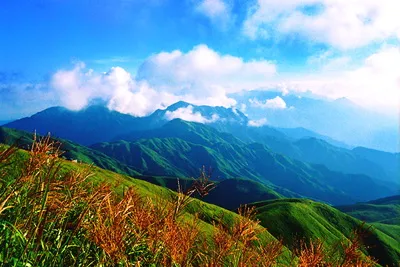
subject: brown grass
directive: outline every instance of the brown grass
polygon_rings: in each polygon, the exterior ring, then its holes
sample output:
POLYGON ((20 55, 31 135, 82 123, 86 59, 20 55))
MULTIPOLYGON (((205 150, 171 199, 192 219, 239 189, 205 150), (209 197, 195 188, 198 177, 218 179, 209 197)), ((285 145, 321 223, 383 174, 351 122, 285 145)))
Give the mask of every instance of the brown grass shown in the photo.
MULTIPOLYGON (((183 191, 178 180, 178 192, 169 199, 141 197, 134 188, 128 188, 121 196, 115 193, 111 185, 104 183, 95 185, 90 182, 90 167, 84 170, 61 173, 60 144, 54 141, 48 136, 39 140, 35 137, 27 159, 19 176, 5 186, 0 187, 0 218, 8 223, 13 228, 0 228, 8 239, 1 239, 0 257, 7 265, 16 260, 21 266, 33 262, 42 266, 64 265, 143 266, 153 265, 162 266, 276 266, 279 258, 285 249, 281 241, 263 241, 260 237, 267 230, 261 227, 255 217, 255 207, 242 206, 238 211, 238 215, 232 223, 216 219, 212 236, 208 236, 201 230, 199 216, 190 216, 185 212, 195 193, 201 196, 207 195, 215 186, 203 169, 198 179, 194 180, 192 186, 183 191)), ((296 252, 297 266, 334 266, 323 247, 323 241, 317 240, 309 243, 302 242, 296 252)), ((339 266, 373 266, 375 262, 361 253, 360 232, 356 232, 350 243, 342 244, 344 253, 339 266)), ((14 146, 0 151, 0 163, 5 167, 17 151, 14 146)), ((0 179, 8 176, 5 168, 1 168, 0 179)))

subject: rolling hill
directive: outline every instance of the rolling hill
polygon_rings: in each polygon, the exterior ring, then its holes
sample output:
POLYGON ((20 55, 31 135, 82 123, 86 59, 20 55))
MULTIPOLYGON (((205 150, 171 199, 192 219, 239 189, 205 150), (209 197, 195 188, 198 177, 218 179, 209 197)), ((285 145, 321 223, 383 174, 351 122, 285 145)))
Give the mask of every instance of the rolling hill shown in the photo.
MULTIPOLYGON (((289 264, 291 256, 286 253, 294 252, 299 240, 320 239, 326 247, 348 241, 353 230, 360 226, 361 222, 325 204, 303 199, 274 199, 253 204, 256 208, 258 218, 263 230, 261 238, 265 240, 271 240, 282 239, 285 245, 285 252, 278 261, 285 266, 289 264), (262 227, 267 227, 267 231, 262 227)), ((368 231, 363 240, 367 246, 365 253, 373 257, 382 265, 394 266, 399 262, 400 252, 400 246, 396 227, 376 225, 368 231)), ((169 200, 175 193, 165 188, 143 181, 95 167, 91 167, 92 175, 89 179, 95 183, 105 182, 114 186, 115 193, 123 194, 127 187, 133 187, 141 196, 160 201, 160 199, 169 200)), ((185 216, 188 220, 195 217, 200 219, 198 224, 204 234, 210 237, 216 230, 214 222, 222 220, 225 225, 230 225, 239 215, 214 205, 208 204, 199 200, 193 200, 185 210, 185 216)), ((87 168, 88 165, 62 160, 62 172, 79 171, 87 168)), ((14 165, 5 165, 15 171, 22 166, 18 165, 20 161, 12 161, 14 165)), ((229 181, 229 183, 218 185, 236 187, 239 181, 229 181)), ((271 193, 274 198, 279 196, 271 193)), ((27 153, 19 151, 20 155, 27 153)))
POLYGON ((393 196, 375 200, 363 203, 359 203, 351 205, 342 206, 338 206, 337 209, 363 221, 373 223, 381 223, 388 224, 399 225, 400 219, 400 195, 396 195, 398 196, 393 196))
MULTIPOLYGON (((352 230, 358 228, 362 223, 358 220, 345 214, 336 209, 324 204, 308 200, 292 199, 279 199, 277 200, 265 201, 254 204, 261 224, 268 229, 271 234, 278 238, 282 238, 285 245, 292 249, 299 245, 293 241, 300 237, 306 241, 321 238, 323 239, 324 245, 327 249, 337 249, 341 241, 352 238, 352 230)), ((365 231, 362 240, 367 246, 367 250, 368 254, 379 260, 378 263, 384 266, 396 266, 400 261, 400 240, 395 238, 396 233, 396 229, 388 229, 382 231, 384 228, 372 226, 372 228, 365 231), (386 244, 383 246, 377 246, 375 245, 382 242, 386 244)))
MULTIPOLYGON (((61 149, 63 152, 63 157, 69 160, 74 160, 85 163, 89 164, 93 164, 99 167, 119 173, 133 176, 139 174, 136 170, 100 152, 64 139, 57 139, 61 144, 61 149)), ((33 139, 33 135, 30 133, 4 127, 0 127, 0 143, 11 145, 15 145, 18 147, 26 149, 29 148, 32 143, 33 139)))

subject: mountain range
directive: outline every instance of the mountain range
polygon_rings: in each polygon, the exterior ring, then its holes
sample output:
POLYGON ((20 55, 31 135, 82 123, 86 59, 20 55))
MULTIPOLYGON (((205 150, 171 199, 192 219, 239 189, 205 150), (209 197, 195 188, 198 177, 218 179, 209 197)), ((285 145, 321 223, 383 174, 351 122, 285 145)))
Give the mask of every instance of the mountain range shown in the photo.
POLYGON ((120 182, 131 184, 154 195, 164 191, 157 186, 177 190, 179 184, 185 189, 203 172, 213 181, 215 188, 201 200, 218 206, 198 202, 190 209, 194 212, 204 208, 211 213, 201 218, 211 228, 214 212, 234 216, 223 209, 234 210, 245 204, 255 207, 261 226, 267 228, 269 238, 280 239, 289 251, 294 251, 298 238, 308 239, 324 238, 324 247, 328 249, 352 238, 352 231, 366 221, 369 228, 362 241, 367 245, 366 254, 374 256, 382 266, 394 264, 400 261, 399 224, 400 171, 399 166, 400 154, 363 147, 354 147, 349 144, 338 141, 327 135, 320 134, 304 128, 284 128, 267 125, 257 127, 251 126, 250 119, 242 112, 236 109, 219 107, 198 106, 183 102, 179 102, 163 110, 158 110, 146 117, 135 117, 109 110, 102 106, 92 106, 80 111, 73 111, 60 107, 50 108, 26 118, 11 122, 0 128, 0 143, 17 146, 28 150, 33 139, 33 132, 40 136, 50 133, 54 139, 62 144, 63 157, 68 168, 81 168, 87 164, 92 164, 106 170, 96 169, 96 174, 111 182, 118 173, 120 182))
POLYGON ((253 127, 249 126, 249 119, 240 111, 232 108, 197 106, 184 102, 179 102, 163 110, 158 110, 146 117, 135 117, 109 110, 101 106, 91 106, 81 111, 72 111, 59 107, 47 109, 32 116, 6 124, 6 127, 45 134, 49 132, 54 136, 76 142, 74 146, 80 144, 85 150, 90 149, 90 154, 98 153, 103 157, 116 161, 109 166, 120 166, 114 170, 127 170, 149 176, 195 177, 203 165, 212 169, 213 179, 217 181, 234 178, 247 179, 272 187, 283 188, 294 194, 323 201, 337 205, 366 201, 399 193, 399 154, 373 150, 359 147, 351 149, 342 146, 332 138, 318 134, 303 128, 282 129, 269 126, 253 127), (188 115, 187 111, 202 119, 204 123, 190 122, 173 118, 178 115, 184 116, 188 115), (385 160, 378 160, 382 155, 386 156, 385 160))
POLYGON ((369 110, 359 106, 346 98, 341 98, 334 100, 319 98, 310 92, 304 92, 288 93, 277 91, 254 90, 252 91, 245 91, 231 95, 237 102, 237 106, 243 106, 242 111, 254 120, 262 119, 266 119, 269 125, 276 127, 293 128, 301 127, 330 137, 343 143, 353 146, 363 146, 375 149, 391 152, 399 152, 400 145, 398 122, 398 116, 389 116, 369 110), (277 103, 274 105, 268 105, 267 102, 277 103))

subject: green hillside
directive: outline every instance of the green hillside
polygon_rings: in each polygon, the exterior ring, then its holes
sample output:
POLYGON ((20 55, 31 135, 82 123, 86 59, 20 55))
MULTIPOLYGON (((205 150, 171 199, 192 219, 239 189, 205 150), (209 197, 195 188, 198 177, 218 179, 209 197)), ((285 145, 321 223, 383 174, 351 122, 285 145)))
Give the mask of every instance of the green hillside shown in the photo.
MULTIPOLYGON (((360 225, 360 221, 324 204, 308 200, 292 199, 276 199, 256 203, 256 213, 261 225, 256 228, 260 242, 273 242, 278 239, 282 239, 287 248, 297 255, 298 251, 295 248, 299 240, 320 239, 328 246, 347 240, 350 236, 352 231, 360 225)), ((122 197, 126 194, 128 188, 132 188, 144 198, 148 198, 157 203, 168 203, 177 199, 177 194, 166 188, 96 167, 92 166, 88 182, 94 183, 89 187, 94 195, 98 194, 96 187, 104 182, 111 185, 114 191, 122 197)), ((240 216, 223 208, 194 199, 187 204, 184 209, 183 221, 198 220, 196 226, 208 240, 215 238, 215 233, 219 231, 233 231, 227 238, 234 238, 234 233, 243 227, 249 227, 244 224, 235 230, 223 230, 215 225, 222 224, 227 229, 239 221, 240 216)), ((366 253, 374 257, 382 264, 392 264, 398 262, 400 255, 397 230, 396 226, 384 226, 377 224, 365 239, 366 245, 370 246, 366 253)), ((0 166, 6 178, 4 182, 10 185, 0 188, 3 191, 11 189, 14 183, 25 182, 17 177, 26 175, 23 169, 29 170, 26 164, 29 155, 23 151, 18 151, 12 158, 13 165, 6 164, 0 166)), ((61 170, 53 169, 60 174, 56 177, 67 177, 66 185, 70 186, 69 178, 72 173, 86 173, 89 166, 85 164, 80 164, 64 160, 60 160, 61 170)), ((278 263, 288 266, 293 265, 297 257, 291 257, 289 251, 284 248, 283 252, 278 254, 278 263)), ((217 184, 220 188, 224 186, 235 188, 238 193, 242 184, 247 184, 240 180, 228 180, 217 184)), ((262 188, 257 184, 253 183, 253 189, 257 187, 261 195, 272 198, 281 197, 267 188, 262 188)), ((0 217, 5 220, 20 210, 20 206, 9 206, 6 213, 0 213, 0 217)), ((76 253, 73 247, 81 243, 86 244, 83 231, 79 236, 72 241, 71 253, 76 253)), ((53 159, 43 161, 50 169, 45 169, 37 174, 44 175, 50 174, 53 159)), ((52 259, 51 254, 41 255, 40 260, 52 259)), ((138 247, 139 256, 145 253, 152 255, 150 251, 142 250, 138 247)), ((45 246, 34 251, 41 254, 41 250, 52 249, 45 246)), ((10 245, 9 240, 0 238, 0 242, 10 245)), ((86 261, 90 259, 80 257, 73 260, 86 261)), ((0 257, 8 257, 0 249, 0 257)), ((251 199, 250 192, 245 193, 250 202, 251 199)), ((54 227, 53 222, 49 220, 49 227, 54 227)), ((60 181, 55 180, 56 185, 60 187, 60 181)), ((5 147, 0 145, 0 151, 4 151, 5 147)), ((35 168, 31 170, 36 173, 39 169, 35 168)), ((5 191, 1 196, 7 196, 7 191, 5 191)), ((225 260, 235 260, 229 256, 225 260)), ((90 250, 86 253, 99 253, 90 250)), ((89 258, 89 254, 80 254, 89 258)), ((103 196, 108 200, 108 193, 103 196)), ((151 207, 150 201, 146 206, 151 207)), ((104 189, 98 189, 100 193, 104 189)), ((7 197, 6 203, 11 197, 7 197)), ((3 162, 5 157, 1 156, 3 162)), ((38 161, 43 157, 39 156, 38 161)))
POLYGON ((342 211, 350 215, 363 221, 370 222, 381 222, 381 223, 398 225, 400 220, 400 196, 398 195, 396 196, 388 197, 364 203, 358 203, 353 205, 339 206, 337 208, 342 211))
MULTIPOLYGON (((119 173, 127 174, 132 176, 140 174, 132 168, 100 152, 64 139, 57 139, 61 144, 61 150, 64 151, 62 156, 67 159, 90 164, 94 163, 93 164, 99 167, 119 173)), ((0 127, 0 143, 11 145, 15 145, 21 148, 28 148, 32 143, 34 134, 4 127, 0 127)))
MULTIPOLYGON (((257 217, 262 225, 267 228, 269 232, 278 238, 283 238, 284 244, 291 248, 295 248, 297 245, 295 241, 299 237, 305 240, 313 240, 318 238, 322 239, 326 248, 334 248, 339 245, 340 241, 352 238, 352 229, 355 229, 361 225, 361 221, 345 214, 336 209, 324 204, 308 200, 292 199, 280 199, 255 203, 257 213, 257 217)), ((379 260, 380 265, 398 266, 394 263, 400 263, 400 239, 397 239, 397 227, 372 225, 372 228, 366 232, 362 239, 367 246, 367 250, 368 254, 379 260), (384 244, 381 246, 377 246, 378 243, 384 244)))
MULTIPOLYGON (((131 167, 145 175, 188 177, 193 177, 197 175, 201 166, 212 167, 213 179, 218 180, 230 178, 244 178, 260 182, 266 185, 281 187, 303 196, 336 204, 344 204, 376 198, 392 194, 392 190, 382 185, 376 184, 374 180, 364 175, 353 175, 334 172, 321 165, 313 165, 294 160, 273 152, 264 145, 255 143, 249 144, 244 144, 238 141, 232 141, 233 137, 216 131, 209 126, 196 123, 192 123, 176 120, 171 123, 178 129, 187 129, 178 131, 186 134, 182 134, 181 138, 174 137, 162 138, 156 137, 129 142, 124 140, 108 143, 102 143, 96 144, 91 147, 131 167)), ((160 137, 167 133, 161 128, 158 132, 160 137)))
POLYGON ((242 125, 225 126, 221 131, 230 133, 241 140, 247 143, 255 142, 263 144, 267 146, 273 151, 298 160, 314 164, 322 164, 334 171, 356 174, 363 174, 371 177, 378 181, 382 181, 389 182, 394 185, 399 183, 398 177, 400 176, 400 159, 399 154, 385 152, 359 147, 352 150, 345 148, 341 145, 334 142, 330 142, 330 139, 323 136, 320 136, 305 129, 288 129, 274 128, 266 126, 256 128, 242 125), (301 138, 295 138, 300 136, 304 136, 301 138))

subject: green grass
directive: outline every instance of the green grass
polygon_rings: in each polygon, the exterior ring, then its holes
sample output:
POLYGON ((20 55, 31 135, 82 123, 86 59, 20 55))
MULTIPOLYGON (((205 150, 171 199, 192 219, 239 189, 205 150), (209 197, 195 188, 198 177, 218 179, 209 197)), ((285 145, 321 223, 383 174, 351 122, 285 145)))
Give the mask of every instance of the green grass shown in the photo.
POLYGON ((389 224, 399 224, 400 212, 400 196, 394 196, 390 197, 384 198, 364 203, 358 203, 353 205, 339 206, 337 208, 342 211, 350 215, 363 221, 370 222, 379 222, 389 224))
MULTIPOLYGON (((67 140, 61 139, 57 139, 61 144, 61 148, 64 152, 62 156, 67 159, 90 164, 93 164, 99 167, 110 170, 114 172, 126 174, 133 176, 139 174, 136 170, 100 152, 78 144, 67 140)), ((32 143, 34 134, 4 127, 0 127, 0 143, 11 145, 15 145, 19 147, 24 149, 28 149, 32 143)))
MULTIPOLYGON (((337 248, 342 241, 351 239, 353 233, 352 231, 360 226, 362 222, 328 205, 309 200, 299 199, 280 199, 255 203, 257 214, 257 218, 261 221, 261 225, 267 228, 269 232, 277 238, 283 238, 284 244, 291 248, 295 248, 297 245, 296 240, 303 239, 307 241, 310 240, 321 239, 327 249, 337 248)), ((398 226, 388 226, 380 224, 372 224, 371 231, 367 231, 367 233, 363 239, 368 248, 366 252, 378 260, 380 264, 392 266, 400 261, 400 244, 398 241, 398 226)))

